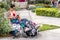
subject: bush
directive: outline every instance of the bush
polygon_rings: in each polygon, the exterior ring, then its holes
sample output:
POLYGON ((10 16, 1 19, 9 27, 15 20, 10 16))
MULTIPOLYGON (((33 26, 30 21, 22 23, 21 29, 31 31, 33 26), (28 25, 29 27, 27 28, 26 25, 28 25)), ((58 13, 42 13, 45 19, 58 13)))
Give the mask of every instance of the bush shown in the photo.
POLYGON ((36 8, 36 14, 40 16, 45 16, 56 17, 60 17, 60 13, 58 13, 58 9, 54 8, 36 8))
POLYGON ((15 10, 18 11, 21 9, 17 7, 16 8, 15 6, 15 10))
POLYGON ((3 2, 0 2, 0 8, 4 8, 4 4, 5 5, 3 2))
POLYGON ((44 4, 51 4, 51 2, 49 1, 45 1, 44 4))
POLYGON ((36 7, 44 8, 42 7, 47 8, 53 8, 53 7, 47 4, 36 4, 36 7))
POLYGON ((59 12, 55 14, 55 16, 60 18, 60 12, 59 12))
POLYGON ((10 27, 8 19, 6 19, 4 18, 4 14, 5 10, 2 8, 0 12, 0 37, 3 36, 7 35, 7 33, 8 35, 10 31, 10 27))
POLYGON ((8 3, 0 2, 0 8, 6 8, 4 9, 9 10, 10 6, 10 4, 8 3))
POLYGON ((39 3, 47 4, 51 4, 52 3, 48 0, 36 0, 37 5, 39 3))
POLYGON ((32 12, 35 12, 35 9, 32 9, 32 12))

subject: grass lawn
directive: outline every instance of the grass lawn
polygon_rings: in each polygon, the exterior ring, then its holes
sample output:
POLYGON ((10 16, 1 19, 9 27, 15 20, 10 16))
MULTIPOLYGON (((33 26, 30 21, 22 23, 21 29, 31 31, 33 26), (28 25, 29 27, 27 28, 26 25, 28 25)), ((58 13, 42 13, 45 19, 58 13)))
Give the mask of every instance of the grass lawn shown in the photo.
POLYGON ((60 28, 59 26, 50 25, 46 24, 43 24, 43 26, 39 28, 40 31, 44 31, 54 29, 60 28))

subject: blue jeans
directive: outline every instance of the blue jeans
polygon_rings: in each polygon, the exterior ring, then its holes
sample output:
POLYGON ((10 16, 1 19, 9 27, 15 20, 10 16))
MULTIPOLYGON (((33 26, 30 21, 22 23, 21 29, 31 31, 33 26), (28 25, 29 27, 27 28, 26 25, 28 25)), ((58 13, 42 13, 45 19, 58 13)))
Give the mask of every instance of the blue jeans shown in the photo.
POLYGON ((17 35, 18 30, 14 30, 13 32, 13 36, 16 37, 16 33, 17 35))

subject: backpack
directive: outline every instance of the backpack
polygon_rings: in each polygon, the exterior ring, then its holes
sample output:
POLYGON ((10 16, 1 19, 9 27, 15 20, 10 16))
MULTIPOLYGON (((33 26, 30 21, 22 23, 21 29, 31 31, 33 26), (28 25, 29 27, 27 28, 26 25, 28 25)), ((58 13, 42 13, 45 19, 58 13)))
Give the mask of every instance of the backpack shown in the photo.
POLYGON ((28 20, 24 18, 25 19, 21 19, 20 24, 22 28, 25 28, 26 27, 26 23, 28 20))
POLYGON ((37 35, 37 29, 35 29, 35 26, 32 21, 31 21, 27 19, 21 19, 21 23, 20 24, 23 28, 28 27, 30 29, 26 32, 25 32, 27 36, 32 36, 32 37, 37 35))
POLYGON ((29 36, 33 37, 37 35, 37 30, 36 29, 32 29, 28 31, 27 30, 26 35, 29 36))
POLYGON ((33 37, 37 35, 37 28, 36 30, 34 23, 33 25, 32 21, 28 21, 27 25, 26 23, 27 26, 30 30, 26 32, 27 35, 33 37))
POLYGON ((34 28, 35 25, 32 23, 33 22, 25 18, 23 19, 21 19, 20 24, 23 28, 24 26, 30 28, 34 28))

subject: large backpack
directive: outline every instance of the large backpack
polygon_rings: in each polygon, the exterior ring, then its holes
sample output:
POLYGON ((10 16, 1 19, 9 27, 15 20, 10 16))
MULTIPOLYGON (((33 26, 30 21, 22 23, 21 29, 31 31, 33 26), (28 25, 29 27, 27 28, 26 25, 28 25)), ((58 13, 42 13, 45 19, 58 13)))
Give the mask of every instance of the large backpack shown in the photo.
POLYGON ((22 28, 25 28, 26 26, 26 22, 27 22, 29 21, 25 18, 23 19, 21 19, 20 24, 22 28))
POLYGON ((37 35, 37 28, 36 30, 35 25, 33 25, 31 21, 28 21, 27 25, 26 23, 27 26, 30 30, 25 33, 29 36, 32 36, 33 37, 37 35))
POLYGON ((27 36, 36 36, 37 34, 37 29, 35 29, 35 25, 33 25, 32 21, 31 21, 27 19, 22 19, 21 22, 20 26, 21 25, 24 29, 24 27, 28 27, 29 29, 26 33, 27 36))

